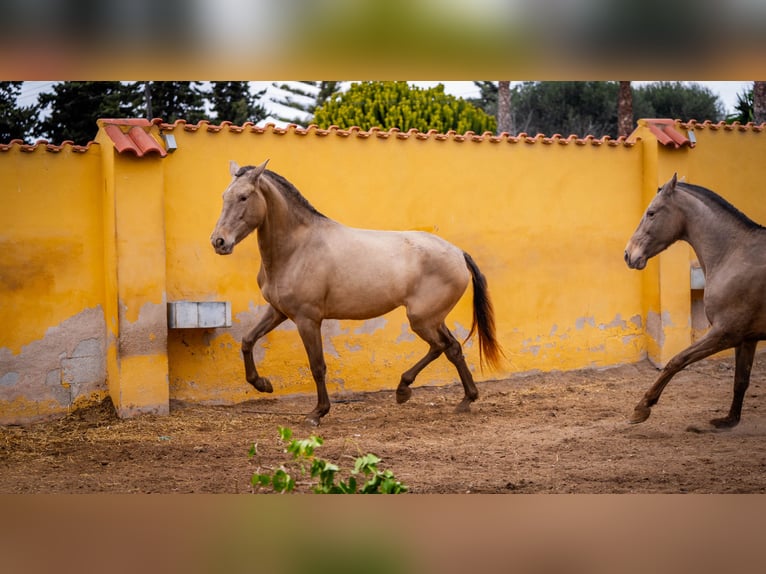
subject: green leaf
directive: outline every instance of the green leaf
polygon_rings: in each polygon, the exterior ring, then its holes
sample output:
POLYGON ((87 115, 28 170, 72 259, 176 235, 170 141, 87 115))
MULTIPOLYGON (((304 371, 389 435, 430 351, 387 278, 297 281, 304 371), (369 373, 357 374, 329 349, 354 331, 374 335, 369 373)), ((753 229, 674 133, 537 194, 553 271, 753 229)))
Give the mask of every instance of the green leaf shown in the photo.
POLYGON ((361 457, 358 457, 355 462, 354 473, 364 472, 365 475, 373 473, 377 471, 377 464, 382 460, 371 452, 361 457))
POLYGON ((290 428, 286 427, 281 427, 281 425, 278 429, 279 435, 282 441, 289 441, 292 437, 292 431, 290 428))
POLYGON ((295 484, 294 479, 283 469, 279 469, 273 474, 272 483, 275 491, 282 493, 293 491, 295 484))
POLYGON ((255 473, 251 478, 251 482, 253 486, 266 487, 270 484, 272 479, 271 475, 265 474, 261 474, 255 473))

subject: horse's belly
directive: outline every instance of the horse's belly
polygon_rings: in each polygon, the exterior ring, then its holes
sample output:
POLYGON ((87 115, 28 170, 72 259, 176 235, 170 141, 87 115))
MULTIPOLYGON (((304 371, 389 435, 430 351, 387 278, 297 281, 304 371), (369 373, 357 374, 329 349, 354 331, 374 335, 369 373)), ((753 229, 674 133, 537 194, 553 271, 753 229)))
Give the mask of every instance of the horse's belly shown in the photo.
POLYGON ((382 315, 404 304, 405 294, 400 285, 394 284, 373 284, 356 281, 356 282, 334 287, 329 290, 324 305, 326 317, 338 319, 368 319, 382 315))

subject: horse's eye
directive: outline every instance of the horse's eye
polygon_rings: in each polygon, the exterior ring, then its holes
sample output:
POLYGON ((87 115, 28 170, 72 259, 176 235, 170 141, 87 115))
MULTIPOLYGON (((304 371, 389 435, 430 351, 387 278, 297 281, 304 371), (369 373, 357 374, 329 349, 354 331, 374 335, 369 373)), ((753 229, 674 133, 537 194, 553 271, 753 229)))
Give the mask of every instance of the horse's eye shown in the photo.
POLYGON ((655 214, 655 211, 651 210, 646 212, 648 213, 646 214, 649 219, 654 218, 655 214))
POLYGON ((242 195, 238 198, 240 202, 244 202, 247 201, 248 197, 247 195, 242 195))

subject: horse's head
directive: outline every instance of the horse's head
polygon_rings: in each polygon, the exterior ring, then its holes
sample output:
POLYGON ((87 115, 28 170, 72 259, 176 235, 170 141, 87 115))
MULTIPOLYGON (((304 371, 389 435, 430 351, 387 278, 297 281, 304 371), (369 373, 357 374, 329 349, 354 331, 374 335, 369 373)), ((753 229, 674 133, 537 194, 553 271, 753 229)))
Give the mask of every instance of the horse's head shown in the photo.
POLYGON ((643 269, 646 265, 648 260, 682 237, 684 231, 685 221, 681 211, 675 202, 677 175, 675 175, 661 188, 646 210, 636 230, 628 242, 624 254, 624 258, 628 266, 633 269, 643 269))
POLYGON ((230 161, 230 171, 233 179, 223 194, 223 207, 217 223, 211 237, 211 242, 217 254, 224 255, 230 254, 233 250, 234 246, 247 236, 262 223, 266 213, 266 203, 263 196, 259 190, 259 179, 266 167, 267 161, 256 167, 249 166, 240 168, 236 162, 230 161))

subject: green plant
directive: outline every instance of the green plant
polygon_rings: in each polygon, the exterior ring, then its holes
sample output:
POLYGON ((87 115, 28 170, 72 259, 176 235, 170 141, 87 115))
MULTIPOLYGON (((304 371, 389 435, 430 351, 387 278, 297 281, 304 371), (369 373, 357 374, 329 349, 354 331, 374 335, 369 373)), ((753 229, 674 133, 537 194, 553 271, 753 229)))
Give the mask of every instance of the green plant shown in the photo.
MULTIPOLYGON (((291 428, 279 427, 279 439, 286 444, 285 452, 292 454, 293 464, 303 476, 307 474, 316 481, 311 491, 318 494, 397 494, 407 492, 407 487, 397 480, 390 470, 379 470, 378 465, 382 460, 374 454, 369 453, 356 458, 354 468, 346 480, 337 480, 340 469, 336 464, 315 456, 315 449, 322 445, 324 441, 321 437, 312 435, 305 439, 293 439, 291 428), (363 481, 356 480, 359 475, 366 477, 363 481)), ((256 489, 271 489, 279 494, 295 490, 296 482, 286 465, 282 464, 278 469, 271 473, 256 472, 250 480, 256 489)), ((251 458, 257 455, 257 446, 254 442, 248 453, 251 458)))
POLYGON ((427 132, 432 129, 445 134, 451 129, 461 134, 470 131, 481 134, 487 131, 494 132, 496 128, 496 119, 465 100, 446 94, 443 85, 425 89, 414 87, 402 81, 367 82, 353 83, 347 91, 335 93, 314 111, 314 121, 320 128, 328 128, 331 124, 343 128, 358 127, 366 131, 375 126, 384 130, 395 128, 405 132, 411 129, 427 132))

